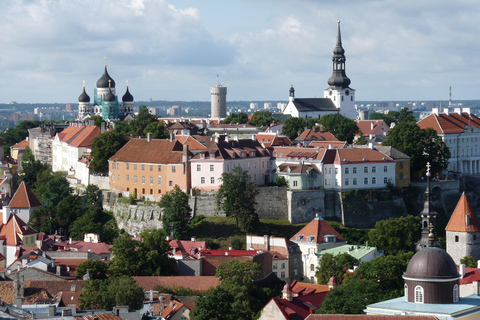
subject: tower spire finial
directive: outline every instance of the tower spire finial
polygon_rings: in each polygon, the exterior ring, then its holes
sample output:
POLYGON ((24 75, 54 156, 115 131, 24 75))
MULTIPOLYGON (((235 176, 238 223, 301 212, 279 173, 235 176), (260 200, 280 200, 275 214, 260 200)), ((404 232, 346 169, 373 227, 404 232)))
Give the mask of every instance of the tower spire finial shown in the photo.
POLYGON ((104 57, 105 61, 105 69, 107 66, 107 57, 106 56, 104 57))
POLYGON ((108 80, 109 84, 109 88, 111 91, 111 80, 108 80))
POLYGON ((128 89, 129 84, 129 80, 126 80, 127 87, 128 89))
POLYGON ((85 88, 85 83, 86 83, 84 79, 83 81, 83 88, 85 88))

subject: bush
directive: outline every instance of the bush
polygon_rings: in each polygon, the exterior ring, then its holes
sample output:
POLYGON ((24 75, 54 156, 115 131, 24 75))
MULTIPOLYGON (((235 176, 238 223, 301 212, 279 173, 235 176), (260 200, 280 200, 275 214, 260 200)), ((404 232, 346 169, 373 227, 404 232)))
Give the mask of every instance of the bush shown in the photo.
POLYGON ((243 241, 238 237, 232 238, 231 245, 234 250, 242 250, 244 248, 243 241))
POLYGON ((282 176, 280 176, 276 178, 274 182, 275 184, 276 185, 280 187, 289 187, 288 181, 282 176))
POLYGON ((129 200, 129 204, 132 205, 136 205, 137 203, 137 194, 135 193, 131 194, 130 193, 129 200))
POLYGON ((197 215, 191 219, 190 224, 189 223, 190 228, 195 228, 199 222, 206 218, 205 216, 201 215, 197 215))

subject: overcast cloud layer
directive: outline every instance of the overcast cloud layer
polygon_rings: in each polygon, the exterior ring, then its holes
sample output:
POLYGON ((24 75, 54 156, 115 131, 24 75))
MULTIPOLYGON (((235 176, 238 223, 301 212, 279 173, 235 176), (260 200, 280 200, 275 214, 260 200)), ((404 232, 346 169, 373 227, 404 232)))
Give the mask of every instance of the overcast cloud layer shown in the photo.
POLYGON ((350 78, 358 100, 448 100, 448 86, 453 86, 453 99, 480 99, 479 83, 480 59, 480 3, 476 0, 453 1, 421 0, 352 1, 288 0, 81 0, 24 0, 20 1, 1 1, 0 40, 0 102, 76 102, 85 79, 87 92, 92 95, 96 82, 103 72, 104 60, 106 55, 110 75, 116 80, 118 96, 123 95, 127 79, 135 100, 210 100, 209 87, 217 84, 217 74, 228 90, 227 100, 287 100, 289 85, 294 84, 297 97, 322 97, 332 70, 331 58, 336 39, 337 21, 340 16, 343 42, 347 59, 347 74, 350 78))

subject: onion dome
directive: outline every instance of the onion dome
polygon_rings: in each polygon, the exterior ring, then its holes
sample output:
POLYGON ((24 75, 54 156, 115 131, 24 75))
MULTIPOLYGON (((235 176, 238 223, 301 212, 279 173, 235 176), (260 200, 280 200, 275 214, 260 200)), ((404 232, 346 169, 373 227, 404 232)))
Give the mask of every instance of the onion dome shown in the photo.
POLYGON ((114 88, 115 88, 115 82, 110 76, 108 73, 107 68, 106 64, 104 73, 101 78, 97 81, 97 88, 109 88, 110 80, 111 82, 111 87, 114 88))
POLYGON ((115 94, 114 96, 111 90, 111 86, 109 86, 109 92, 105 95, 104 100, 104 101, 111 102, 112 102, 116 101, 115 94))
POLYGON ((129 88, 127 84, 127 86, 126 93, 123 95, 122 100, 124 102, 133 102, 134 100, 134 98, 129 91, 129 88))
POLYGON ((449 254, 442 249, 437 247, 425 247, 414 255, 410 261, 404 274, 404 278, 426 279, 424 280, 433 279, 447 279, 458 278, 459 276, 456 265, 454 261, 449 254))
POLYGON ((90 102, 90 98, 86 92, 85 90, 85 86, 83 86, 83 91, 79 97, 78 100, 78 102, 83 103, 81 102, 85 103, 89 103, 90 102))

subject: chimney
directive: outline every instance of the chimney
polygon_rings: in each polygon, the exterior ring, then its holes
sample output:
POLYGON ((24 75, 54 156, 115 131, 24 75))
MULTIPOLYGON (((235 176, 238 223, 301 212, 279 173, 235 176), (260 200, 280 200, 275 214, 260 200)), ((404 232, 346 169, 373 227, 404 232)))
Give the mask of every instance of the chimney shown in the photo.
POLYGON ((375 123, 371 122, 371 130, 375 129, 374 128, 374 124, 375 123))
POLYGON ((184 146, 183 144, 183 154, 182 159, 183 163, 187 163, 189 158, 188 159, 189 151, 189 146, 185 144, 184 146))
POLYGON ((72 244, 72 238, 70 236, 69 241, 69 242, 67 243, 72 244))
POLYGON ((264 244, 266 251, 270 251, 270 240, 269 235, 264 235, 264 244))
POLYGON ((462 108, 462 112, 467 113, 469 115, 471 115, 471 109, 469 108, 462 108))
POLYGON ((101 133, 104 133, 105 131, 105 122, 101 122, 101 133))
POLYGON ((438 116, 439 114, 439 108, 432 108, 432 114, 434 114, 438 116))
POLYGON ((191 239, 192 242, 196 242, 196 236, 192 236, 191 239))
POLYGON ((233 250, 233 247, 230 246, 228 249, 229 250, 233 250))
POLYGON ((477 260, 477 269, 480 269, 480 260, 477 260))
POLYGON ((147 135, 147 142, 150 142, 152 138, 152 133, 148 132, 147 135))
POLYGON ((61 275, 61 266, 56 266, 56 273, 57 275, 61 275))
POLYGON ((459 269, 459 273, 461 277, 461 279, 463 279, 465 275, 465 264, 460 264, 459 269))
POLYGON ((75 292, 76 292, 76 284, 71 284, 70 289, 70 291, 75 292))
POLYGON ((374 144, 371 142, 370 141, 368 145, 369 149, 374 150, 374 144))
POLYGON ((227 134, 225 137, 225 142, 229 143, 227 142, 229 142, 229 137, 227 134))
POLYGON ((190 251, 190 255, 192 255, 192 257, 195 253, 195 248, 191 248, 190 251))
POLYGON ((460 115, 461 115, 461 108, 454 108, 454 113, 456 113, 460 115))
POLYGON ((89 120, 89 126, 94 126, 94 120, 89 120))
POLYGON ((443 111, 444 114, 449 115, 449 108, 444 108, 443 111))
POLYGON ((153 302, 153 290, 150 290, 149 293, 149 300, 153 302))
POLYGON ((174 135, 172 131, 170 134, 170 142, 173 142, 174 139, 174 135))

